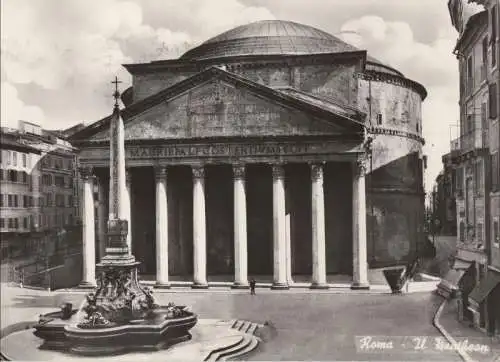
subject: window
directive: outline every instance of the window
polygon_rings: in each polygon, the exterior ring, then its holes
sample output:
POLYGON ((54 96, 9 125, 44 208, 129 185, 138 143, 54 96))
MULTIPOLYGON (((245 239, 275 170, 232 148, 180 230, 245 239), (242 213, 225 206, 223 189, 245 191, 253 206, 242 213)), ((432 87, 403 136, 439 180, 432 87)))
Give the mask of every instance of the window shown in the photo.
POLYGON ((461 167, 456 170, 456 188, 457 196, 459 197, 463 196, 464 178, 464 169, 465 168, 461 167))
POLYGON ((4 207, 4 194, 0 194, 0 207, 4 207))
POLYGON ((490 41, 491 45, 491 50, 492 60, 491 62, 492 68, 496 66, 497 65, 496 42, 498 34, 496 33, 498 32, 497 25, 498 9, 497 5, 496 5, 492 7, 490 15, 491 23, 491 37, 490 41))
POLYGON ((500 190, 500 167, 499 156, 499 152, 495 153, 490 155, 491 163, 491 189, 494 193, 495 192, 500 190))
POLYGON ((474 164, 474 175, 475 193, 478 195, 482 195, 484 189, 483 184, 483 170, 482 163, 483 162, 479 161, 474 164))
POLYGON ((23 195, 23 203, 24 207, 28 207, 30 206, 29 203, 29 197, 27 195, 23 195))
POLYGON ((481 125, 483 130, 487 130, 488 129, 487 118, 487 103, 485 102, 481 104, 481 125))
POLYGON ((5 228, 5 220, 4 218, 0 218, 0 228, 3 228, 1 229, 5 228))
POLYGON ((17 171, 13 170, 8 170, 8 181, 15 182, 17 182, 17 171))
POLYGON ((10 165, 11 163, 11 151, 7 151, 7 165, 10 165))
POLYGON ((27 167, 27 155, 24 153, 22 153, 22 159, 23 167, 27 167))
POLYGON ((24 229, 28 229, 28 219, 29 218, 25 217, 23 219, 23 227, 24 229))
POLYGON ((382 114, 380 113, 378 114, 377 115, 377 125, 381 125, 382 123, 383 117, 382 119, 382 114))
POLYGON ((492 221, 492 230, 491 235, 492 233, 492 244, 496 247, 500 247, 500 222, 499 217, 494 217, 492 221))
POLYGON ((476 240, 482 242, 483 240, 483 225, 482 223, 478 223, 476 227, 476 240))
POLYGON ((56 206, 60 207, 64 207, 65 206, 65 202, 64 195, 62 194, 56 194, 55 198, 56 200, 56 206))
POLYGON ((46 196, 46 206, 52 206, 52 195, 51 193, 47 193, 46 196))
POLYGON ((481 81, 487 80, 486 79, 486 73, 488 65, 488 38, 486 35, 483 39, 482 44, 482 63, 480 67, 480 71, 481 81))
POLYGON ((19 222, 18 218, 14 218, 14 227, 15 229, 19 229, 19 222))
POLYGON ((27 173, 23 171, 21 172, 22 178, 22 182, 24 183, 28 183, 28 180, 27 173))
POLYGON ((72 195, 68 195, 67 198, 67 207, 72 207, 73 205, 73 199, 72 195))
POLYGON ((489 85, 489 118, 494 120, 497 116, 498 105, 497 102, 497 83, 493 83, 489 85))
POLYGON ((9 193, 8 198, 8 207, 13 207, 13 195, 10 195, 9 193))
POLYGON ((64 187, 65 182, 63 181, 65 180, 64 176, 55 176, 54 179, 55 185, 59 187, 64 187))
POLYGON ((17 152, 13 151, 13 165, 16 166, 17 166, 17 152))
POLYGON ((460 221, 459 232, 460 242, 464 242, 465 240, 465 226, 464 221, 460 221))
POLYGON ((467 114, 466 119, 467 120, 466 125, 466 133, 470 133, 470 132, 474 131, 475 128, 473 115, 471 114, 467 114))
POLYGON ((467 60, 467 79, 466 92, 468 96, 470 94, 473 87, 473 71, 472 56, 469 56, 467 60))

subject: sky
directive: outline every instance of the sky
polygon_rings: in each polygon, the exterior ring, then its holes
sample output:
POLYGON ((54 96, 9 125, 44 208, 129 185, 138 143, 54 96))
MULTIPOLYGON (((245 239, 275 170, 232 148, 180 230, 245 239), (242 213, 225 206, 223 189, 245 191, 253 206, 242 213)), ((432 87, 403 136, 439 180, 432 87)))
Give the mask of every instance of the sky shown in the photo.
POLYGON ((116 74, 123 82, 122 90, 130 85, 130 76, 120 64, 175 58, 191 47, 230 28, 257 20, 274 19, 289 20, 313 26, 338 36, 403 72, 408 77, 424 85, 429 94, 423 105, 423 133, 426 143, 423 152, 429 156, 425 182, 428 191, 442 167, 441 156, 449 151, 450 137, 457 136, 458 110, 458 63, 452 52, 458 35, 450 21, 446 0, 63 0, 1 0, 1 125, 15 127, 20 119, 38 123, 47 129, 66 128, 81 122, 92 122, 109 114, 113 103, 111 82, 116 74))

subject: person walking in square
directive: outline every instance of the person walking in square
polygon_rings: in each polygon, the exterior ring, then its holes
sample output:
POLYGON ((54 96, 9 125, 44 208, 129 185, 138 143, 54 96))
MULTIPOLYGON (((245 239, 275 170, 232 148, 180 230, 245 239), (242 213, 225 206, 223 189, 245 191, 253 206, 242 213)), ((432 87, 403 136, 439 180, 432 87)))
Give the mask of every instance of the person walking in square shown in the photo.
POLYGON ((250 281, 250 293, 251 295, 255 295, 255 289, 256 283, 255 279, 252 278, 250 281))

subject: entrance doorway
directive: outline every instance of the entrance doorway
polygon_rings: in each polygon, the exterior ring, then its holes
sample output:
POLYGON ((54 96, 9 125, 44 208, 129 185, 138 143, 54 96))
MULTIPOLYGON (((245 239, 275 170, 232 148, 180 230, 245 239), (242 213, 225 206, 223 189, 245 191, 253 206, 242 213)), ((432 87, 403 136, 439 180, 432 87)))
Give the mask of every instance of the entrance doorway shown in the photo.
POLYGON ((272 181, 272 168, 268 165, 258 165, 248 165, 246 169, 246 190, 247 212, 248 271, 249 275, 273 275, 273 204, 272 181))
POLYGON ((141 262, 139 269, 139 273, 153 275, 156 273, 156 237, 155 233, 156 229, 155 190, 155 184, 154 171, 152 167, 143 167, 141 168, 134 168, 131 174, 131 188, 130 192, 131 206, 131 212, 132 252, 136 259, 141 262))

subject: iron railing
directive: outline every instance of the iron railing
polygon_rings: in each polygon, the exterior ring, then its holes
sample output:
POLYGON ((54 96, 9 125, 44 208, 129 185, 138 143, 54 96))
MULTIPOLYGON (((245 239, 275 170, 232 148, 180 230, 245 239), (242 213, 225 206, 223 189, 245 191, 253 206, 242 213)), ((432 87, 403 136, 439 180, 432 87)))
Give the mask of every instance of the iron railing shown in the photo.
POLYGON ((57 270, 65 267, 65 259, 81 253, 82 248, 82 244, 74 244, 76 245, 66 246, 58 253, 48 256, 42 256, 36 260, 31 262, 18 265, 11 268, 11 275, 9 279, 22 287, 31 287, 52 290, 57 288, 58 281, 54 279, 52 274, 57 270))
POLYGON ((476 149, 488 148, 489 138, 489 134, 487 129, 482 129, 474 129, 473 130, 463 134, 459 137, 451 141, 450 145, 451 151, 455 151, 466 152, 476 149))

